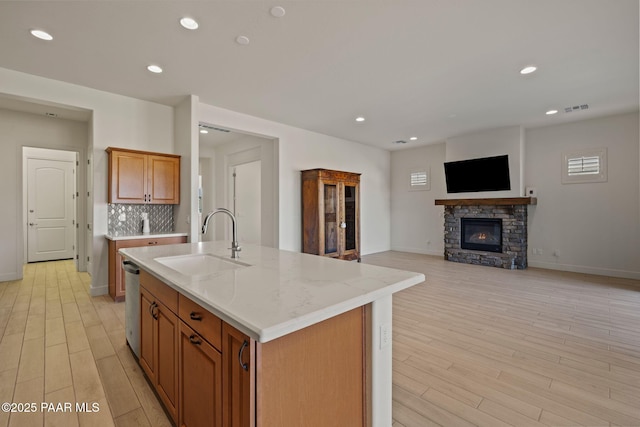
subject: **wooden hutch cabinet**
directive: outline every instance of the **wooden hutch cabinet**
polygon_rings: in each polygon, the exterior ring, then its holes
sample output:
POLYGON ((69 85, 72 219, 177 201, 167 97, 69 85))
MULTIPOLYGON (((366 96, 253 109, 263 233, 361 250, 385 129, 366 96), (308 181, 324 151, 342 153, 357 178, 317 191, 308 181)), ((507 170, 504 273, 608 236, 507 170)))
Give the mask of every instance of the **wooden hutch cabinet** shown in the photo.
POLYGON ((171 154, 164 154, 133 150, 109 147, 105 150, 109 153, 108 203, 141 204, 180 204, 180 156, 171 154))
POLYGON ((360 259, 360 174, 323 169, 302 170, 302 252, 348 260, 360 259))

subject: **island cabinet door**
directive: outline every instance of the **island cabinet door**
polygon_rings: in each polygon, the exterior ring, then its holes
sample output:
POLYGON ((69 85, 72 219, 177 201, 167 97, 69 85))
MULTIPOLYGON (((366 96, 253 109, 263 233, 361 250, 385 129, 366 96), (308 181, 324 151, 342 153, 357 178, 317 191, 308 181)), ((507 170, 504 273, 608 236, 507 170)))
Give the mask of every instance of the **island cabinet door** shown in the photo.
POLYGON ((141 345, 139 362, 144 371, 175 422, 178 420, 178 332, 178 317, 145 288, 141 285, 140 290, 141 299, 140 339, 141 345))
POLYGON ((155 339, 156 336, 154 332, 155 328, 155 320, 153 316, 153 311, 154 305, 153 296, 144 287, 140 287, 140 341, 140 353, 139 362, 151 383, 155 385, 156 381, 156 374, 157 356, 155 339))
POLYGON ((157 383, 157 392, 165 404, 174 421, 177 422, 178 418, 178 347, 179 325, 178 317, 163 304, 158 301, 155 309, 157 342, 157 369, 156 373, 157 383))
POLYGON ((255 341, 226 323, 223 323, 222 335, 223 339, 222 345, 223 365, 223 426, 228 427, 246 427, 255 426, 255 341))
POLYGON ((222 357, 221 353, 183 322, 180 323, 179 362, 179 400, 180 404, 179 417, 179 427, 194 427, 201 426, 218 427, 222 426, 222 357))

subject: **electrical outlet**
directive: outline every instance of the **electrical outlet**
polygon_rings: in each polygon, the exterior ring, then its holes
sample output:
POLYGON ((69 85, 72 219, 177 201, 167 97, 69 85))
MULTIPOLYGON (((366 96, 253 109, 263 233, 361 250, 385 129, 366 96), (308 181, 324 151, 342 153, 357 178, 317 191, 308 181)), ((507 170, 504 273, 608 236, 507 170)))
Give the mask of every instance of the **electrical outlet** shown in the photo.
POLYGON ((380 326, 380 348, 382 349, 391 345, 392 339, 391 325, 389 324, 384 324, 380 326))

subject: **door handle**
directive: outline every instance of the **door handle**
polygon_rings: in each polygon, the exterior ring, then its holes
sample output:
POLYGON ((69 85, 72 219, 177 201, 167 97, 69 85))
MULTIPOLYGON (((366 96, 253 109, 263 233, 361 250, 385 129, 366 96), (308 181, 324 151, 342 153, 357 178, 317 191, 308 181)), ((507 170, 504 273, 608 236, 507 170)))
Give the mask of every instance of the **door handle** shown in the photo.
POLYGON ((37 225, 39 224, 30 222, 29 225, 32 226, 37 225))
POLYGON ((344 228, 343 229, 347 227, 346 222, 341 222, 340 224, 340 228, 344 228))

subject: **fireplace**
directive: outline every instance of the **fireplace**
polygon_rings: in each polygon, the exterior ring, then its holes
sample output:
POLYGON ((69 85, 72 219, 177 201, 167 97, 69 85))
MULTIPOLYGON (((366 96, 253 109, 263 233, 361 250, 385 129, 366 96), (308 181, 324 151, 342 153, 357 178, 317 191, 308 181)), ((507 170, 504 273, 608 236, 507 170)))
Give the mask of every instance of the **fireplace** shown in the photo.
POLYGON ((460 248, 465 249, 502 253, 502 219, 496 218, 461 218, 461 235, 460 248))
POLYGON ((527 269, 527 241, 528 205, 537 205, 537 199, 529 197, 514 197, 509 198, 449 199, 443 199, 435 200, 435 205, 444 205, 444 258, 449 261, 511 269, 527 269), (485 246, 475 246, 479 240, 481 244, 496 240, 493 250, 485 246), (483 222, 475 224, 476 231, 469 230, 465 223, 479 220, 483 222), (496 224, 487 223, 486 220, 495 220, 496 224))

